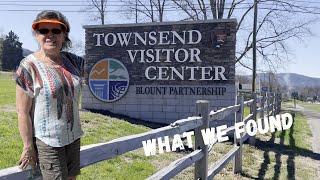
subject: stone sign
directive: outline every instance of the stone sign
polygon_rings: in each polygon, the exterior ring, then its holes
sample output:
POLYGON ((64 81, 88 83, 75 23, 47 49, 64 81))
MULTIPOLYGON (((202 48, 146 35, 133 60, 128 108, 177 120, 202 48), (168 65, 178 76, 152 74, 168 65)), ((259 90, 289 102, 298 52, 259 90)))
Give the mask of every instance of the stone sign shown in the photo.
POLYGON ((143 120, 167 124, 195 114, 195 101, 201 99, 210 100, 210 109, 215 110, 235 103, 235 64, 236 20, 218 20, 183 22, 150 23, 142 24, 98 25, 84 26, 86 33, 86 78, 87 86, 83 89, 82 107, 87 109, 106 110, 113 113, 125 115, 143 120))

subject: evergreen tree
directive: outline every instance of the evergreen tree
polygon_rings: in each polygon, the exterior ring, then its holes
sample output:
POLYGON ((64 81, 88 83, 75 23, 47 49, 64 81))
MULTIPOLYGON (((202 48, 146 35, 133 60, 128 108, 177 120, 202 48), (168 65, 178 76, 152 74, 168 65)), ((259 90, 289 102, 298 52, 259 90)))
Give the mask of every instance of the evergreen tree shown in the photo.
POLYGON ((15 70, 16 68, 19 64, 23 57, 22 43, 20 42, 19 41, 19 37, 12 31, 10 31, 6 36, 2 44, 2 53, 1 57, 2 61, 1 68, 2 66, 2 70, 8 71, 9 70, 15 70))
POLYGON ((0 38, 0 70, 2 70, 2 57, 3 47, 3 43, 4 39, 2 38, 0 38))

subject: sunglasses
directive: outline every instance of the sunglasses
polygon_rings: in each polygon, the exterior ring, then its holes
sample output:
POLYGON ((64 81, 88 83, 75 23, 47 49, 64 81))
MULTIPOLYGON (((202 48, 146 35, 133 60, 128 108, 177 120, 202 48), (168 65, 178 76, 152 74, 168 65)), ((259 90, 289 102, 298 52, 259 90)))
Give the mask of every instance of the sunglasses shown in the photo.
POLYGON ((57 35, 62 33, 62 30, 60 29, 55 28, 51 29, 43 28, 44 29, 40 29, 36 30, 41 34, 44 35, 49 33, 51 30, 52 34, 53 34, 57 35))

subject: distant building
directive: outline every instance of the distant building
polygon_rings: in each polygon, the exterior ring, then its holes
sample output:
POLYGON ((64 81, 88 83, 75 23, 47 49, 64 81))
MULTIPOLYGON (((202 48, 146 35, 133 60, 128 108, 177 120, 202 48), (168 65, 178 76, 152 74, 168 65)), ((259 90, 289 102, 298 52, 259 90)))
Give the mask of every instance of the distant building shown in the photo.
MULTIPOLYGON (((248 92, 252 92, 252 84, 250 83, 242 83, 236 82, 236 86, 239 91, 248 92)), ((257 79, 255 88, 256 92, 260 92, 261 90, 261 84, 259 80, 258 81, 257 79)))
POLYGON ((306 100, 308 102, 314 103, 314 98, 312 97, 307 97, 306 100))

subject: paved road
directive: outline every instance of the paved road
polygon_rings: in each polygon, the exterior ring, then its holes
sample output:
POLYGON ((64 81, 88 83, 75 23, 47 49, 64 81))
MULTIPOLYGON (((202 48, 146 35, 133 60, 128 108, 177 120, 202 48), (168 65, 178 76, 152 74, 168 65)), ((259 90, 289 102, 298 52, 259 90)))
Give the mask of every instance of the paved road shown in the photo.
POLYGON ((312 132, 313 137, 312 138, 312 148, 314 153, 319 153, 320 155, 320 112, 316 112, 305 108, 301 107, 302 109, 302 113, 307 117, 309 124, 310 128, 312 132))
POLYGON ((305 108, 299 105, 296 105, 296 108, 283 108, 289 110, 298 111, 302 112, 306 117, 308 121, 310 128, 312 132, 312 149, 314 153, 316 153, 320 154, 320 113, 305 108))
MULTIPOLYGON (((312 149, 314 153, 316 153, 320 154, 320 112, 316 112, 302 107, 298 105, 297 104, 297 108, 300 111, 307 117, 310 128, 312 132, 312 149)), ((317 174, 319 178, 320 176, 320 162, 317 169, 317 174)))

